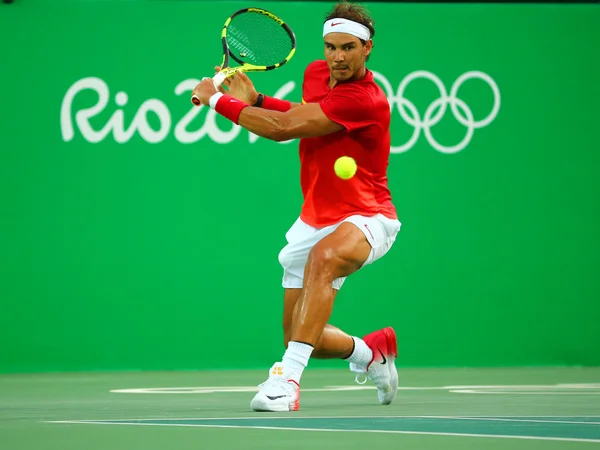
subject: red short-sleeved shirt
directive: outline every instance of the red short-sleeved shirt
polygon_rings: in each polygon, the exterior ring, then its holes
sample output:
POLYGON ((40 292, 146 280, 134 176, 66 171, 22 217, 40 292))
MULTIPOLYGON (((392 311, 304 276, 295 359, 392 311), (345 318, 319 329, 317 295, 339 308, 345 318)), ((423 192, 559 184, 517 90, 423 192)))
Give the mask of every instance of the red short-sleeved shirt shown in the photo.
POLYGON ((319 60, 310 64, 305 71, 302 94, 305 103, 319 103, 327 117, 344 126, 344 130, 324 136, 300 139, 301 184, 304 200, 301 215, 302 220, 313 227, 320 228, 337 223, 354 214, 370 216, 380 213, 389 218, 397 219, 396 211, 392 202, 386 175, 390 150, 390 107, 384 92, 374 81, 373 75, 369 70, 362 80, 339 84, 332 89, 328 86, 330 74, 326 61, 319 60), (334 171, 334 163, 340 156, 350 156, 356 161, 358 169, 354 177, 346 181, 337 177, 334 171))

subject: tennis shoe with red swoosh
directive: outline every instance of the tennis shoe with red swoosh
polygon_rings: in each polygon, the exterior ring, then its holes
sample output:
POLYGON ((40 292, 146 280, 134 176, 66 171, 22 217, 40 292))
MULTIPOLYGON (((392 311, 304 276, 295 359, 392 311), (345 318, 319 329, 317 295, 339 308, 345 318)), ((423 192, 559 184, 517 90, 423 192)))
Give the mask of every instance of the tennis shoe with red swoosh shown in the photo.
POLYGON ((392 403, 396 396, 398 389, 398 374, 395 365, 395 360, 398 354, 397 349, 397 343, 395 331, 392 327, 387 327, 371 333, 363 337, 363 340, 372 351, 373 357, 370 363, 365 367, 350 362, 350 369, 357 374, 356 379, 357 383, 364 384, 366 380, 360 381, 360 374, 366 374, 366 378, 372 381, 377 388, 379 401, 386 405, 392 403))

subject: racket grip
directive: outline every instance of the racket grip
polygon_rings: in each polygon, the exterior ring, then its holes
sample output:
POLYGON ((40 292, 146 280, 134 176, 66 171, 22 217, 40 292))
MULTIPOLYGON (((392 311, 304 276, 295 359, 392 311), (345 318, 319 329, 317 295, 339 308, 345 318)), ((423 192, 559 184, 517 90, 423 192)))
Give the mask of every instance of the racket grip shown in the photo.
MULTIPOLYGON (((216 89, 218 90, 219 88, 226 78, 226 76, 224 72, 219 72, 212 78, 216 89)), ((199 99, 196 95, 192 95, 192 103, 197 106, 201 106, 201 103, 199 99)), ((207 79, 207 77, 206 77, 201 80, 207 79)))
MULTIPOLYGON (((192 103, 196 106, 200 106, 201 104, 201 102, 199 98, 194 94, 191 99, 192 103)), ((218 90, 220 83, 218 86, 214 81, 214 77, 213 79, 213 84, 215 84, 215 88, 217 88, 218 90)), ((209 79, 209 77, 203 77, 202 80, 203 81, 207 79, 209 79)), ((223 77, 223 81, 224 79, 226 77, 223 77)), ((223 82, 222 80, 221 83, 223 82)))
POLYGON ((226 77, 225 73, 223 72, 219 72, 213 77, 213 81, 216 88, 219 88, 224 81, 226 77))

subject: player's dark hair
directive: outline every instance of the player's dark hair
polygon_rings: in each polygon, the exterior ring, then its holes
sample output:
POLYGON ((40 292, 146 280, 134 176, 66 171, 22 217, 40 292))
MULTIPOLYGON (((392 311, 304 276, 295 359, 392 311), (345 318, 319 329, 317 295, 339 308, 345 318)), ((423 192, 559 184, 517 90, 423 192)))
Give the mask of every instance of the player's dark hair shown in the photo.
MULTIPOLYGON (((375 36, 374 22, 368 10, 360 4, 347 2, 347 0, 343 0, 336 4, 332 9, 325 17, 325 21, 336 18, 348 19, 366 26, 369 30, 372 38, 375 36)), ((359 39, 364 46, 366 42, 364 39, 359 39)))

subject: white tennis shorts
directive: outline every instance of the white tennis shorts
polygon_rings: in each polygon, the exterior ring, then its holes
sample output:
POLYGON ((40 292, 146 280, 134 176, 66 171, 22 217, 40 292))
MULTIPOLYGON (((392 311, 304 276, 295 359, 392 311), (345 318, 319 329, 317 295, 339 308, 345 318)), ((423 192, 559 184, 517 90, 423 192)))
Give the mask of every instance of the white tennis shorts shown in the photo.
MULTIPOLYGON (((303 288, 304 271, 310 251, 316 243, 336 230, 341 223, 348 222, 352 223, 364 233, 371 247, 371 251, 363 266, 372 263, 386 254, 393 244, 402 224, 397 220, 391 219, 379 214, 372 217, 353 215, 336 224, 322 228, 315 228, 305 223, 299 218, 295 222, 286 234, 287 245, 279 252, 279 261, 284 270, 282 284, 284 288, 303 288)), ((347 277, 343 277, 333 280, 332 287, 339 290, 347 277)))

